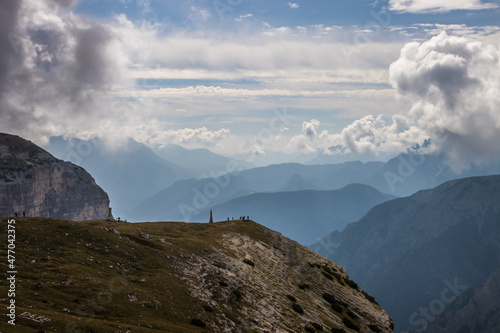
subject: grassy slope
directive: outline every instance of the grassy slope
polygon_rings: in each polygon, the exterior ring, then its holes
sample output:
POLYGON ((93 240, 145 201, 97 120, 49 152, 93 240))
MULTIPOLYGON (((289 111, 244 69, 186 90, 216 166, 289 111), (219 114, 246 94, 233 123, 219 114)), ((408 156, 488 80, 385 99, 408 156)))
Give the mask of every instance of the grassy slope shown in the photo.
MULTIPOLYGON (((142 232, 156 234, 164 231, 166 241, 173 238, 178 246, 198 247, 196 251, 203 251, 202 236, 209 237, 217 234, 205 231, 198 225, 172 224, 144 224, 140 225, 122 224, 115 226, 121 233, 120 237, 102 228, 112 226, 106 222, 73 222, 42 219, 17 219, 17 296, 17 315, 25 311, 50 318, 52 322, 41 325, 22 318, 18 319, 19 332, 26 332, 23 327, 42 328, 47 331, 65 331, 69 322, 89 331, 105 332, 118 330, 125 331, 133 327, 133 332, 151 332, 149 328, 173 332, 193 332, 200 331, 188 324, 196 312, 196 301, 190 297, 185 285, 179 282, 172 266, 172 255, 169 259, 165 253, 177 252, 158 242, 150 242, 135 235, 138 227, 142 232), (128 295, 136 295, 138 302, 129 302, 128 295), (61 283, 69 278, 73 283, 68 286, 61 283), (37 282, 42 282, 44 287, 36 288, 37 282), (142 323, 145 328, 137 327, 142 323)), ((0 295, 7 295, 7 289, 2 280, 0 295)), ((3 218, 2 227, 6 224, 3 218)))
MULTIPOLYGON (((102 221, 76 222, 38 218, 18 218, 16 226, 16 241, 17 287, 16 293, 17 319, 16 328, 6 324, 5 317, 0 323, 0 332, 152 332, 156 331, 181 333, 208 331, 189 324, 192 318, 208 318, 211 314, 203 310, 204 303, 193 297, 186 282, 182 280, 175 266, 177 261, 188 262, 195 256, 207 256, 219 249, 228 253, 229 249, 223 249, 219 241, 227 231, 243 234, 258 242, 272 244, 269 238, 274 236, 265 228, 253 222, 227 222, 212 224, 160 223, 111 223, 102 221), (24 312, 49 318, 51 322, 39 323, 19 316, 24 312), (149 239, 141 238, 140 233, 149 234, 149 239), (113 233, 111 227, 119 231, 120 235, 113 233)), ((7 290, 6 279, 2 278, 0 284, 0 304, 7 304, 7 290)), ((3 245, 0 254, 3 259, 0 267, 2 275, 7 271, 6 246, 3 245)), ((6 218, 1 219, 2 243, 6 244, 6 218)))

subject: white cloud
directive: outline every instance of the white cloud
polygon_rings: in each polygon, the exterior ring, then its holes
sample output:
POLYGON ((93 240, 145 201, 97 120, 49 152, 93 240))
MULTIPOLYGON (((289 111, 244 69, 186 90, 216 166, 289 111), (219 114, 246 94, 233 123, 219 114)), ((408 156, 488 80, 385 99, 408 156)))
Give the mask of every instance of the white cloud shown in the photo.
POLYGON ((498 46, 484 45, 479 42, 471 42, 464 38, 449 36, 445 32, 423 43, 409 43, 402 49, 400 58, 390 66, 390 77, 393 85, 400 94, 410 97, 412 101, 412 107, 409 115, 419 127, 423 131, 436 143, 436 148, 449 156, 451 165, 457 171, 469 167, 471 163, 480 164, 500 156, 500 111, 500 60, 500 50, 498 46))
POLYGON ((389 9, 396 12, 419 13, 433 13, 448 12, 454 10, 480 10, 496 8, 499 6, 492 3, 484 3, 479 0, 443 0, 439 1, 431 0, 389 0, 389 9))
POLYGON ((195 21, 197 24, 201 23, 205 23, 211 16, 210 12, 208 10, 200 8, 195 6, 191 6, 191 12, 188 16, 188 17, 191 21, 195 21))
MULTIPOLYGON (((345 39, 347 28, 326 26, 249 28, 246 32, 217 32, 201 29, 191 32, 167 31, 158 23, 132 22, 123 14, 117 15, 114 22, 97 23, 71 12, 76 1, 65 1, 65 6, 54 4, 54 0, 4 0, 14 8, 10 18, 0 22, 0 35, 7 36, 0 48, 0 130, 24 133, 33 140, 66 133, 91 133, 134 136, 142 142, 168 140, 187 145, 218 145, 222 139, 228 140, 228 129, 210 130, 189 123, 196 115, 223 115, 228 119, 262 121, 262 111, 277 107, 292 107, 297 109, 336 112, 339 118, 358 119, 338 134, 329 134, 316 119, 304 123, 302 134, 293 139, 289 149, 304 151, 326 150, 333 146, 342 146, 343 151, 354 153, 396 151, 421 141, 422 133, 436 138, 438 133, 446 133, 456 144, 446 146, 451 154, 459 155, 465 146, 475 161, 493 151, 500 121, 493 110, 498 110, 498 48, 445 36, 423 43, 406 44, 399 59, 391 68, 392 88, 382 85, 389 83, 387 68, 397 59, 403 45, 402 38, 388 42, 376 37, 376 32, 360 45, 345 39), (167 87, 161 79, 222 80, 227 82, 167 87), (411 113, 394 116, 406 101, 412 101, 411 113), (133 79, 141 79, 144 84, 137 89, 131 85, 133 79), (404 98, 394 102, 396 88, 404 98), (387 118, 366 115, 384 113, 387 118), (353 51, 346 55, 343 50, 353 51)), ((418 25, 418 38, 445 28, 476 40, 488 40, 498 44, 500 32, 497 27, 418 25)), ((190 6, 190 19, 199 23, 210 19, 210 11, 190 6)), ((401 2, 393 1, 391 5, 422 12, 424 2, 401 2)), ((458 6, 444 0, 435 11, 458 6)), ((487 5, 480 2, 467 1, 477 9, 487 5)), ((412 36, 408 27, 405 37, 412 36)))
POLYGON ((298 3, 294 3, 288 2, 287 4, 290 8, 295 9, 299 8, 300 5, 298 3))
POLYGON ((461 38, 447 35, 445 32, 423 43, 408 43, 402 48, 400 58, 390 66, 390 81, 401 96, 408 98, 411 104, 408 112, 402 115, 393 115, 391 121, 380 116, 366 116, 345 127, 339 134, 331 134, 325 130, 319 133, 319 121, 305 122, 302 127, 303 133, 292 138, 287 149, 294 152, 315 152, 353 154, 368 154, 399 153, 430 138, 432 144, 427 148, 429 152, 438 152, 447 155, 449 165, 458 173, 474 164, 480 165, 499 159, 500 153, 500 93, 500 48, 461 38))
POLYGON ((154 124, 151 125, 129 126, 121 129, 129 133, 129 136, 140 142, 144 143, 150 146, 164 146, 168 144, 175 144, 190 148, 211 147, 218 145, 225 138, 230 134, 230 130, 226 129, 222 129, 215 131, 208 130, 206 127, 196 128, 188 128, 172 130, 163 130, 154 124))
POLYGON ((302 126, 302 130, 305 135, 312 141, 316 139, 317 135, 317 129, 320 125, 320 121, 314 119, 309 122, 304 122, 302 126))
POLYGON ((248 14, 241 15, 237 18, 235 18, 236 21, 240 21, 240 22, 244 20, 242 19, 249 18, 253 17, 253 14, 248 13, 248 14))
MULTIPOLYGON (((275 96, 294 97, 336 97, 341 98, 368 97, 381 96, 379 97, 394 96, 395 93, 393 89, 369 89, 337 90, 318 91, 312 90, 271 89, 245 89, 225 88, 218 86, 190 86, 183 88, 164 88, 145 90, 140 92, 140 97, 157 98, 174 98, 172 99, 191 97, 234 97, 238 98, 257 97, 271 97, 275 96)), ((135 93, 132 91, 119 93, 125 96, 135 93)))
POLYGON ((231 81, 240 80, 248 80, 263 83, 271 83, 281 87, 285 84, 294 83, 312 84, 317 83, 363 83, 367 84, 374 83, 378 84, 385 83, 389 83, 387 69, 333 69, 329 68, 319 69, 294 69, 258 70, 254 69, 222 70, 200 69, 153 68, 155 69, 134 69, 130 73, 134 79, 150 79, 154 80, 167 79, 200 80, 227 80, 231 81))
POLYGON ((343 129, 338 138, 339 144, 345 148, 347 153, 362 154, 371 154, 376 155, 380 153, 399 153, 418 143, 422 143, 426 138, 423 132, 415 126, 411 126, 409 121, 403 116, 397 115, 392 117, 392 124, 386 120, 381 116, 367 116, 354 122, 350 125, 343 129))
POLYGON ((316 119, 309 122, 304 122, 302 129, 304 134, 293 137, 287 147, 288 152, 295 152, 308 153, 320 151, 325 154, 346 154, 369 155, 375 156, 381 154, 402 152, 419 142, 422 143, 426 138, 423 132, 414 126, 411 126, 409 122, 405 117, 398 115, 394 116, 391 120, 386 119, 381 116, 374 116, 370 115, 355 121, 351 124, 347 126, 339 134, 330 134, 326 129, 318 134, 317 130, 320 124, 316 119))

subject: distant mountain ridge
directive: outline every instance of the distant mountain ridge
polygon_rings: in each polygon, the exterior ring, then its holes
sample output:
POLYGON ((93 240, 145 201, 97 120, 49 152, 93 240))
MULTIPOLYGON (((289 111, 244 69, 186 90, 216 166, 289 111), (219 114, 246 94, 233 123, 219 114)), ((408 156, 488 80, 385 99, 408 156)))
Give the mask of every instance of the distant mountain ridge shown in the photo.
MULTIPOLYGON (((363 216, 373 207, 383 202, 394 198, 394 196, 384 194, 367 185, 357 184, 351 184, 339 190, 327 191, 318 191, 308 190, 270 193, 255 193, 234 199, 211 208, 216 216, 221 220, 248 215, 258 220, 267 227, 280 232, 284 235, 303 244, 312 244, 326 234, 334 230, 342 230, 347 224, 357 220, 363 216)), ((208 216, 208 209, 193 219, 202 220, 208 216)))
POLYGON ((485 176, 449 181, 434 189, 421 191, 409 197, 395 199, 374 207, 360 220, 347 226, 343 232, 333 233, 310 248, 345 267, 356 280, 379 300, 381 305, 393 316, 397 329, 416 328, 424 316, 418 312, 420 308, 428 308, 433 300, 440 297, 441 292, 449 285, 472 287, 485 282, 489 275, 500 268, 500 176, 485 176))
POLYGON ((464 170, 460 174, 456 174, 448 164, 444 155, 436 154, 421 154, 418 150, 398 155, 385 163, 382 167, 363 182, 376 188, 381 192, 388 193, 398 196, 408 196, 413 194, 420 190, 433 188, 445 182, 456 179, 471 177, 493 175, 500 174, 500 161, 483 166, 472 166, 468 169, 464 170))
POLYGON ((356 179, 368 177, 378 170, 383 163, 373 163, 350 162, 337 165, 322 165, 308 166, 300 164, 280 164, 240 171, 236 169, 229 169, 227 173, 215 178, 180 180, 129 210, 128 215, 131 220, 168 221, 195 221, 195 217, 207 209, 233 199, 255 193, 277 192, 292 185, 295 190, 306 190, 322 188, 326 190, 339 189, 352 183, 356 183, 356 179), (296 181, 299 176, 301 181, 296 181))
MULTIPOLYGON (((171 220, 189 221, 210 206, 214 206, 239 197, 254 193, 312 190, 336 190, 354 182, 373 186, 381 192, 399 196, 410 195, 419 190, 434 187, 445 181, 458 178, 444 162, 444 157, 436 155, 419 155, 418 151, 401 154, 385 163, 353 161, 335 164, 313 165, 305 165, 297 163, 286 163, 254 168, 249 162, 215 154, 207 149, 199 149, 189 150, 177 145, 170 144, 152 149, 131 139, 117 148, 108 148, 100 138, 87 141, 54 137, 46 148, 59 158, 81 165, 90 172, 109 194, 116 213, 125 218, 133 220, 148 220, 152 221, 171 220), (231 174, 231 184, 227 186, 218 184, 224 184, 227 172, 231 174), (193 203, 201 197, 197 205, 193 203), (205 194, 205 186, 209 188, 205 194)), ((473 176, 500 173, 500 163, 484 168, 473 167, 462 176, 473 176)))
MULTIPOLYGON (((98 137, 88 140, 82 140, 74 138, 52 137, 46 149, 59 158, 70 161, 87 169, 109 193, 115 212, 122 215, 141 202, 161 191, 178 181, 184 179, 207 177, 225 172, 229 163, 234 160, 213 153, 206 149, 189 150, 176 145, 171 144, 161 148, 152 149, 143 144, 131 139, 111 147, 98 137)), ((238 161, 239 170, 251 167, 252 165, 243 161, 238 161)))
POLYGON ((98 219, 106 218, 109 206, 109 199, 107 193, 100 188, 90 174, 80 167, 68 162, 57 159, 46 151, 32 143, 18 136, 0 133, 0 216, 10 216, 19 215, 60 218, 75 220, 98 219))
POLYGON ((100 139, 87 140, 71 139, 65 139, 61 137, 53 137, 46 148, 59 158, 70 161, 83 167, 91 173, 103 188, 107 190, 111 198, 111 203, 118 216, 134 205, 173 183, 183 176, 191 176, 185 170, 164 160, 147 147, 133 140, 129 141, 121 147, 109 147, 100 139))
POLYGON ((171 162, 184 169, 191 170, 195 178, 204 178, 211 177, 227 170, 228 164, 234 162, 238 164, 238 169, 241 170, 249 169, 254 167, 252 164, 242 160, 237 160, 216 154, 207 149, 203 148, 189 150, 177 145, 169 144, 165 146, 153 148, 153 151, 159 156, 166 160, 171 162))

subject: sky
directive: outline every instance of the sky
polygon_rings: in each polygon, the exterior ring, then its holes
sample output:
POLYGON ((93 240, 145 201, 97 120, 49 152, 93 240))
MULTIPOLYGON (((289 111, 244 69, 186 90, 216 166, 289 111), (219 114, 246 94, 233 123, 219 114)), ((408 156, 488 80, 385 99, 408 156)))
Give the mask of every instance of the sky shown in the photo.
POLYGON ((111 147, 120 147, 130 137, 151 147, 177 144, 187 148, 206 148, 223 155, 270 156, 277 152, 308 157, 323 154, 342 160, 382 160, 430 140, 429 152, 444 153, 457 172, 473 165, 484 165, 500 156, 500 62, 500 1, 466 0, 345 0, 270 1, 256 0, 203 0, 181 1, 159 0, 3 0, 0 6, 0 131, 20 135, 44 146, 52 136, 105 139, 111 147))

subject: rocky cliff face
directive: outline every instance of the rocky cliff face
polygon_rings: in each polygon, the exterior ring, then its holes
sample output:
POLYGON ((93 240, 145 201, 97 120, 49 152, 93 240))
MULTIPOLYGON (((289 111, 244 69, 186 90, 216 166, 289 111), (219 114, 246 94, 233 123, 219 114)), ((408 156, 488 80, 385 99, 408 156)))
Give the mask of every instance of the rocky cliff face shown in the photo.
POLYGON ((51 217, 74 220, 99 219, 106 218, 109 205, 108 195, 97 185, 92 177, 83 169, 71 163, 62 161, 55 158, 47 152, 34 144, 17 136, 5 134, 0 134, 0 216, 13 216, 16 212, 21 215, 24 211, 27 216, 51 217))
MULTIPOLYGON (((26 312, 36 318, 41 316, 49 320, 39 324, 21 317, 16 324, 20 333, 41 330, 48 332, 132 332, 139 333, 166 332, 179 333, 212 332, 243 333, 333 332, 338 333, 373 332, 393 332, 391 319, 379 305, 350 279, 343 268, 289 239, 252 221, 234 221, 209 224, 181 223, 113 223, 102 221, 76 222, 36 218, 18 220, 16 228, 19 237, 18 278, 24 282, 18 286, 16 304, 19 314, 26 312)), ((8 284, 0 281, 0 292, 7 295, 8 284)), ((7 327, 6 321, 0 321, 0 331, 7 327)))

